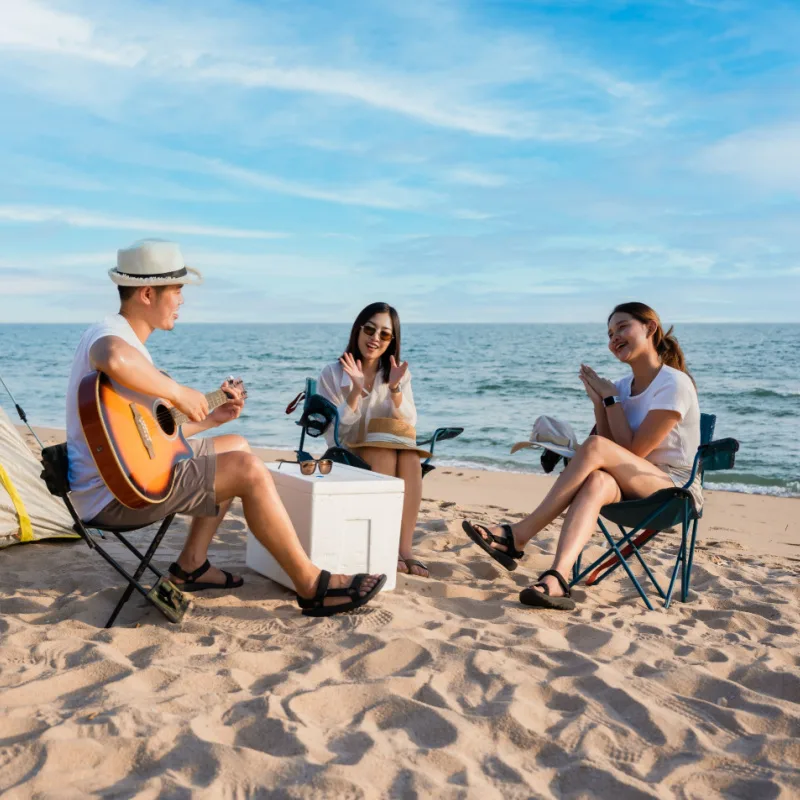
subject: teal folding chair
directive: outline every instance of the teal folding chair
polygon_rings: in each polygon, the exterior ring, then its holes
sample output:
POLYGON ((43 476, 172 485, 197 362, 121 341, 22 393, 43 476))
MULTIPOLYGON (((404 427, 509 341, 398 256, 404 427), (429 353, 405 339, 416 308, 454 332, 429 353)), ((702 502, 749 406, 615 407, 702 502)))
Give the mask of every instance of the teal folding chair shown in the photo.
MULTIPOLYGON (((322 436, 332 424, 334 443, 322 456, 335 462, 369 470, 372 468, 359 456, 343 446, 339 436, 339 417, 337 407, 326 398, 316 393, 316 380, 308 378, 305 385, 305 390, 296 396, 286 408, 286 414, 292 414, 302 400, 303 408, 300 419, 295 423, 301 427, 300 443, 296 452, 299 461, 313 459, 304 448, 306 436, 316 438, 322 436)), ((416 441, 417 446, 425 448, 432 455, 420 464, 423 477, 436 468, 430 463, 437 442, 455 438, 463 432, 463 427, 437 428, 430 437, 418 437, 416 441)))
POLYGON ((701 443, 694 460, 690 478, 684 486, 661 490, 645 498, 606 505, 601 510, 598 524, 609 545, 609 549, 582 571, 580 555, 573 567, 572 587, 588 577, 587 585, 597 584, 615 571, 619 566, 623 567, 648 609, 654 609, 643 587, 631 569, 627 559, 634 555, 664 602, 664 607, 669 608, 679 570, 681 577, 681 602, 687 602, 698 526, 703 510, 697 510, 689 488, 698 474, 702 483, 706 471, 732 469, 740 443, 731 438, 712 441, 716 420, 716 415, 701 414, 701 443), (681 542, 666 593, 661 587, 642 556, 641 549, 659 533, 676 525, 681 525, 681 542), (617 524, 622 536, 615 540, 604 524, 603 518, 617 524))

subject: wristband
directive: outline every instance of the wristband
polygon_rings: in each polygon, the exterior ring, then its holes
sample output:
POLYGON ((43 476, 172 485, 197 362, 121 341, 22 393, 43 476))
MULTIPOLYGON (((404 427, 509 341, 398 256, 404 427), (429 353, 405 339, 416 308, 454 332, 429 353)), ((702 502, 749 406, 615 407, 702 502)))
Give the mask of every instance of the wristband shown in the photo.
POLYGON ((604 397, 602 402, 605 407, 609 407, 620 402, 619 396, 612 396, 604 397))
POLYGON ((401 392, 401 388, 399 384, 398 383, 398 387, 393 388, 389 385, 389 390, 392 394, 396 394, 401 392))

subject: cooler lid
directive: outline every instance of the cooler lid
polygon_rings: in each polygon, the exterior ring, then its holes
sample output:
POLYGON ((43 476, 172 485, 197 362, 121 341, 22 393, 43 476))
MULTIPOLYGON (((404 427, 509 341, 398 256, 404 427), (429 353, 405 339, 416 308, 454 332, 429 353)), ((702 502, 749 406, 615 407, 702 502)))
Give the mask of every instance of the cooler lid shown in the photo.
POLYGON ((299 465, 292 463, 265 462, 277 486, 284 486, 295 491, 331 495, 399 493, 404 492, 404 480, 334 462, 330 473, 322 476, 317 468, 312 475, 306 476, 300 472, 299 465))

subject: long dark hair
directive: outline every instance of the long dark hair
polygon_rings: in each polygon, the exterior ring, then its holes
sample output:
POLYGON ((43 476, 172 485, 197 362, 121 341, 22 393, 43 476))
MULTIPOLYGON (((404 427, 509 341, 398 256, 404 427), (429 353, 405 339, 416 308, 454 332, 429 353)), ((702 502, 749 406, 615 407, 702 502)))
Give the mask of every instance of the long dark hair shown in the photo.
POLYGON ((650 322, 655 322, 657 327, 653 335, 653 345, 663 364, 686 373, 694 381, 686 366, 686 360, 682 349, 673 333, 674 328, 672 325, 665 333, 659 316, 652 308, 642 302, 628 302, 617 305, 608 317, 608 323, 615 313, 626 313, 646 325, 650 322))
POLYGON ((365 307, 357 316, 352 327, 347 347, 345 352, 350 353, 357 360, 364 360, 358 346, 358 338, 361 330, 361 326, 368 322, 375 314, 388 313, 391 320, 394 337, 380 359, 384 382, 388 382, 391 368, 390 357, 394 356, 396 361, 400 363, 401 343, 401 333, 399 316, 395 308, 383 302, 376 302, 365 307))

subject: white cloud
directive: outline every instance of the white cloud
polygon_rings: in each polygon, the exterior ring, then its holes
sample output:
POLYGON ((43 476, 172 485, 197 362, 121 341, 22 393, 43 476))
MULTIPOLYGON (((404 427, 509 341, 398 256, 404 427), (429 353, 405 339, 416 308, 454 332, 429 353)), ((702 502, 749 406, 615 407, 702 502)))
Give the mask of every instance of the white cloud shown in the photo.
POLYGON ((284 238, 289 234, 267 231, 199 225, 181 222, 167 222, 135 218, 115 217, 84 210, 41 206, 18 206, 6 205, 0 207, 0 221, 25 224, 37 224, 46 223, 59 224, 79 228, 125 230, 139 231, 143 234, 162 233, 179 234, 238 239, 265 239, 284 238))
POLYGON ((458 209, 452 212, 452 214, 455 218, 476 221, 482 221, 492 219, 496 216, 495 215, 470 209, 458 209))
POLYGON ((125 45, 104 48, 96 44, 96 30, 92 22, 80 16, 55 10, 33 0, 8 0, 3 4, 0 31, 0 47, 72 56, 109 65, 133 67, 146 56, 146 50, 139 46, 125 45))
MULTIPOLYGON (((204 87, 231 86, 247 89, 267 89, 349 101, 405 117, 427 125, 482 136, 515 140, 584 141, 632 133, 637 121, 649 127, 651 121, 641 116, 642 109, 653 104, 654 91, 643 89, 577 57, 573 57, 538 38, 498 32, 487 41, 486 32, 455 15, 440 48, 418 44, 406 46, 415 69, 403 69, 403 53, 394 68, 363 58, 347 58, 315 46, 313 34, 295 42, 280 36, 286 22, 265 7, 251 12, 266 35, 256 46, 244 22, 237 31, 230 19, 217 19, 199 12, 187 20, 162 8, 127 6, 124 17, 99 4, 92 7, 92 18, 55 10, 37 0, 15 0, 12 11, 4 12, 4 29, 0 33, 0 48, 12 53, 47 54, 117 69, 112 86, 104 87, 110 103, 123 106, 122 94, 131 90, 122 78, 123 71, 133 79, 180 89, 188 84, 204 87), (494 90, 525 84, 532 90, 528 104, 493 98, 494 90), (587 91, 609 107, 604 111, 569 112, 570 98, 585 98, 587 91), (542 98, 546 114, 530 110, 542 98), (225 35, 215 35, 215 28, 225 29, 225 35)), ((48 63, 35 60, 36 71, 49 73, 42 85, 45 91, 61 91, 72 100, 94 108, 103 98, 71 93, 70 77, 48 63)), ((314 33, 332 38, 345 32, 319 30, 314 33)), ((407 28, 406 34, 416 39, 419 31, 407 28)))
POLYGON ((708 171, 731 175, 769 190, 787 190, 800 194, 800 122, 792 122, 781 125, 748 130, 719 141, 701 153, 698 159, 699 166, 708 171))
POLYGON ((417 208, 429 205, 440 199, 434 192, 411 189, 386 182, 354 187, 321 188, 229 164, 217 159, 199 159, 191 159, 206 172, 269 191, 294 196, 340 204, 397 210, 417 208))
POLYGON ((503 186, 507 184, 508 180, 505 176, 472 167, 459 167, 451 170, 447 173, 447 178, 452 182, 484 188, 495 188, 503 186))

